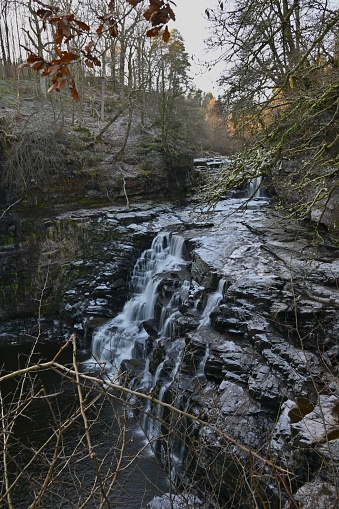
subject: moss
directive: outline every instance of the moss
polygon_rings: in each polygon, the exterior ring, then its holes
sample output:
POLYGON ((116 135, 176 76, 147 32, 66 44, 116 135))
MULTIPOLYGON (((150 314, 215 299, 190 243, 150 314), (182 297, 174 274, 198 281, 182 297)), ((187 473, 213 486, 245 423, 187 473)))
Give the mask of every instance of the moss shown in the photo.
POLYGON ((73 131, 83 133, 83 132, 88 133, 90 133, 90 129, 87 126, 79 124, 80 125, 78 125, 74 127, 73 126, 73 131))

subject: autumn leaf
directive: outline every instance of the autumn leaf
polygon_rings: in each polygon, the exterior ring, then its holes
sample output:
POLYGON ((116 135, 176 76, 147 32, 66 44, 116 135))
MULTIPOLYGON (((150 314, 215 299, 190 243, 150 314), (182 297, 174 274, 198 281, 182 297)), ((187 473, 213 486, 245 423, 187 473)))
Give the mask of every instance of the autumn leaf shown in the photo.
POLYGON ((115 0, 111 0, 108 5, 108 8, 111 13, 113 13, 115 10, 115 0))
POLYGON ((117 37, 118 33, 118 28, 116 24, 114 24, 110 26, 108 30, 110 35, 114 38, 117 37))
POLYGON ((80 99, 79 95, 76 89, 72 90, 71 96, 73 99, 73 100, 77 101, 81 100, 80 99))
POLYGON ((162 36, 164 42, 167 43, 169 41, 170 37, 170 33, 167 26, 166 26, 162 36))
POLYGON ((32 53, 27 57, 27 62, 29 63, 36 62, 38 60, 43 60, 41 56, 36 55, 32 53))
POLYGON ((33 63, 29 66, 33 69, 37 71, 38 71, 44 68, 45 63, 43 62, 45 61, 37 61, 33 63))
POLYGON ((158 35, 160 30, 162 29, 159 27, 155 27, 151 29, 146 32, 146 35, 149 37, 154 37, 158 35))
POLYGON ((52 75, 56 73, 60 70, 61 66, 60 64, 55 64, 57 65, 52 65, 49 67, 48 67, 47 71, 49 75, 52 75))
POLYGON ((63 35, 62 30, 58 29, 53 36, 54 40, 56 44, 61 44, 63 39, 63 35))
POLYGON ((18 66, 18 69, 22 69, 24 68, 31 67, 29 66, 31 65, 26 62, 23 63, 18 66))
POLYGON ((133 6, 135 6, 142 1, 144 0, 126 0, 127 2, 128 3, 133 6))
POLYGON ((67 81, 65 80, 67 79, 63 78, 59 80, 54 88, 56 91, 60 92, 60 89, 64 87, 65 86, 67 81))
POLYGON ((92 51, 92 49, 94 45, 94 41, 93 40, 91 41, 86 45, 84 49, 86 53, 91 53, 92 51))
POLYGON ((62 51, 56 46, 54 46, 54 50, 59 57, 62 57, 62 51))
POLYGON ((90 30, 90 27, 85 23, 79 20, 74 20, 74 21, 78 26, 81 30, 88 31, 90 30))
POLYGON ((61 74, 71 77, 71 73, 68 67, 67 66, 63 66, 60 71, 61 74))
POLYGON ((90 59, 86 58, 88 59, 85 59, 85 63, 88 67, 93 68, 94 68, 94 64, 93 63, 90 59))
POLYGON ((158 8, 155 6, 150 6, 149 9, 146 10, 143 15, 147 21, 150 21, 151 18, 154 13, 158 11, 158 8))
POLYGON ((69 88, 71 92, 71 97, 72 95, 73 100, 78 101, 80 100, 79 95, 76 88, 73 78, 69 84, 69 88))

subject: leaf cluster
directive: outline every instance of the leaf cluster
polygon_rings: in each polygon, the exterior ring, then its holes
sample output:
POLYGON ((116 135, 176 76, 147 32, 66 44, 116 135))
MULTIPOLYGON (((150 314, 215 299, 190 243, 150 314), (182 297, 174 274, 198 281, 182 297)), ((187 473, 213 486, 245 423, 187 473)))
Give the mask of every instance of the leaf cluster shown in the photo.
MULTIPOLYGON (((60 14, 60 7, 43 3, 38 0, 34 0, 40 7, 32 13, 41 19, 44 31, 48 25, 52 27, 53 33, 54 50, 58 57, 51 60, 47 59, 25 47, 28 52, 28 57, 25 63, 21 64, 20 68, 28 67, 35 71, 42 71, 42 76, 51 76, 52 83, 49 92, 54 91, 58 92, 67 85, 74 100, 79 100, 79 95, 69 67, 72 63, 83 61, 87 67, 101 66, 101 60, 95 53, 97 39, 105 35, 115 39, 118 35, 118 23, 115 0, 109 0, 105 14, 96 17, 100 23, 95 29, 95 33, 82 50, 68 51, 68 44, 77 37, 82 38, 90 35, 91 27, 83 21, 76 18, 73 13, 60 14), (67 50, 63 50, 63 45, 66 45, 67 50)), ((161 31, 164 42, 169 42, 170 34, 167 24, 170 20, 175 20, 175 15, 171 6, 172 0, 149 0, 149 5, 144 13, 144 17, 153 27, 146 32, 147 37, 156 37, 161 31)), ((146 0, 125 0, 133 8, 146 0)))

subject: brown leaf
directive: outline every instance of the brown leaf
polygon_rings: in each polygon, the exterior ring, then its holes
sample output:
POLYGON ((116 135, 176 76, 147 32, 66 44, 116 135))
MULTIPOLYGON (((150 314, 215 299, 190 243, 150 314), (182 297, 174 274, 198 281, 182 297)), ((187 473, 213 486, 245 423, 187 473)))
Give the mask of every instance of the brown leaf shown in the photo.
POLYGON ((114 19, 114 14, 113 14, 110 12, 109 12, 104 15, 99 17, 99 19, 104 20, 102 21, 106 21, 114 19))
POLYGON ((61 59, 60 59, 62 63, 65 63, 69 61, 76 60, 79 58, 79 54, 78 54, 71 52, 63 52, 61 59))
POLYGON ((70 22, 68 18, 69 17, 65 17, 61 18, 59 26, 62 31, 63 36, 67 38, 70 37, 71 33, 71 29, 70 22))
POLYGON ((174 21, 175 21, 176 17, 174 12, 172 8, 169 6, 167 6, 167 10, 170 18, 174 21))
POLYGON ((63 39, 63 35, 62 30, 58 29, 53 36, 54 40, 56 44, 61 44, 63 39))
POLYGON ((47 71, 49 75, 51 75, 55 74, 61 69, 61 65, 59 64, 55 64, 57 65, 52 65, 48 67, 47 71))
POLYGON ((85 58, 85 63, 88 67, 93 68, 94 68, 94 64, 93 64, 92 60, 91 60, 87 58, 86 60, 85 58))
POLYGON ((114 25, 110 26, 108 30, 110 35, 114 38, 117 37, 118 33, 118 28, 116 24, 112 24, 114 25))
POLYGON ((41 56, 36 55, 32 53, 27 57, 27 62, 29 63, 36 62, 38 59, 39 61, 43 60, 41 56))
POLYGON ((76 101, 79 101, 79 95, 76 88, 73 78, 69 84, 69 90, 70 88, 72 98, 76 101))
POLYGON ((104 26, 104 25, 102 22, 96 30, 97 33, 100 34, 102 33, 104 26))
POLYGON ((166 11, 165 10, 161 10, 155 13, 154 13, 151 19, 152 26, 157 26, 166 24, 169 20, 169 17, 166 11))
POLYGON ((161 28, 159 27, 155 27, 151 29, 146 32, 146 35, 149 37, 154 37, 158 35, 161 28))
POLYGON ((54 49, 56 53, 59 57, 62 57, 62 51, 56 46, 55 45, 54 49))
POLYGON ((89 42, 85 47, 86 48, 84 48, 87 53, 91 53, 92 51, 92 47, 94 46, 94 42, 93 40, 89 42))
POLYGON ((64 78, 61 79, 57 82, 56 83, 54 86, 54 90, 57 90, 55 91, 60 92, 60 89, 64 87, 66 83, 66 79, 64 78))
POLYGON ((29 66, 33 69, 37 71, 39 71, 43 69, 45 64, 44 61, 37 61, 33 63, 29 66))
POLYGON ((46 19, 47 19, 54 14, 51 10, 42 9, 38 9, 36 12, 37 16, 41 18, 43 21, 44 27, 45 29, 45 23, 46 19))
POLYGON ((63 75, 70 77, 71 75, 71 73, 68 67, 66 66, 62 66, 60 70, 60 74, 63 75))
POLYGON ((151 5, 159 7, 159 8, 163 6, 164 4, 163 0, 150 0, 150 3, 151 5))
POLYGON ((51 23, 55 23, 59 24, 61 20, 61 18, 59 15, 58 17, 54 17, 49 20, 50 22, 51 23))
POLYGON ((90 30, 90 27, 85 23, 79 20, 74 20, 74 21, 78 26, 81 30, 88 31, 90 30))
POLYGON ((128 3, 133 6, 135 6, 142 1, 144 0, 126 0, 127 2, 128 3))
POLYGON ((165 29, 162 36, 164 42, 167 43, 169 41, 170 37, 170 33, 168 29, 168 26, 166 25, 165 29))
POLYGON ((146 20, 149 22, 152 16, 152 15, 158 11, 158 8, 155 6, 150 6, 143 14, 146 20))

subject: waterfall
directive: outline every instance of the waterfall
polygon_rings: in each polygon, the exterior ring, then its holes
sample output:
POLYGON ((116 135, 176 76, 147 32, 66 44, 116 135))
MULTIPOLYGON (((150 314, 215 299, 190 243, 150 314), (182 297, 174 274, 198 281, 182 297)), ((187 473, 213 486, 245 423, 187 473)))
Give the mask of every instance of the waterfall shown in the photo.
POLYGON ((144 321, 154 319, 154 309, 157 297, 157 292, 161 279, 158 275, 163 272, 180 270, 181 266, 185 263, 182 255, 184 239, 176 235, 163 232, 157 235, 153 241, 150 249, 144 251, 134 266, 131 278, 130 288, 133 293, 132 297, 126 303, 121 313, 98 329, 93 336, 92 349, 92 354, 95 362, 99 362, 103 364, 107 373, 111 375, 117 373, 122 360, 133 358, 133 352, 135 345, 143 345, 145 340, 148 336, 142 325, 144 321))
POLYGON ((213 310, 219 303, 223 297, 223 293, 226 282, 226 280, 222 278, 218 281, 218 286, 216 291, 208 296, 208 299, 200 321, 199 328, 200 328, 209 324, 210 316, 210 315, 213 310))
POLYGON ((258 176, 249 181, 248 197, 255 198, 259 198, 263 197, 263 191, 261 188, 262 180, 262 176, 258 176))
POLYGON ((197 374, 198 378, 200 378, 204 377, 205 373, 205 369, 206 363, 209 357, 210 353, 210 346, 211 345, 207 344, 206 345, 205 353, 200 362, 197 370, 197 374))

